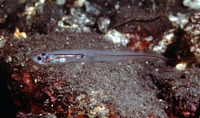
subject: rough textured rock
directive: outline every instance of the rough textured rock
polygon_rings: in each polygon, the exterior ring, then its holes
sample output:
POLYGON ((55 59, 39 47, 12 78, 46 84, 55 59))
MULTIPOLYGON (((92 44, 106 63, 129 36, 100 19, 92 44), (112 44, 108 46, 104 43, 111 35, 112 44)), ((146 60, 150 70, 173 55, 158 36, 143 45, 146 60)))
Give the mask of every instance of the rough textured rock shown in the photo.
MULTIPOLYGON (((184 39, 184 37, 188 38, 189 34, 193 34, 193 30, 180 28, 172 25, 167 15, 176 14, 179 12, 185 13, 189 16, 193 11, 181 5, 182 1, 164 0, 141 1, 135 0, 134 2, 121 0, 113 1, 102 0, 98 1, 88 0, 84 5, 76 6, 77 12, 84 13, 85 17, 91 19, 92 23, 82 25, 77 19, 82 17, 71 17, 70 9, 74 9, 74 1, 56 1, 48 0, 44 1, 40 0, 28 1, 24 0, 15 1, 11 0, 7 1, 1 1, 0 16, 0 88, 1 95, 0 100, 0 115, 8 117, 108 117, 164 117, 199 117, 199 83, 199 65, 193 63, 191 56, 195 56, 190 52, 190 46, 184 39), (182 58, 183 57, 188 58, 186 61, 190 60, 188 68, 181 71, 175 69, 170 63, 166 63, 161 60, 149 60, 145 61, 139 60, 133 60, 114 62, 99 62, 71 63, 46 66, 40 65, 34 62, 32 58, 37 54, 42 52, 66 49, 90 49, 120 51, 128 51, 128 48, 118 44, 114 44, 104 39, 104 35, 98 28, 98 20, 103 17, 109 18, 111 23, 107 30, 115 29, 125 35, 132 36, 130 39, 129 49, 133 49, 136 44, 140 45, 136 48, 151 52, 154 47, 162 45, 166 46, 162 53, 168 57, 182 58), (78 32, 59 27, 58 23, 64 16, 68 16, 72 19, 70 23, 63 22, 64 26, 72 25, 82 29, 78 32), (161 44, 158 42, 168 36, 168 33, 173 33, 174 39, 168 44, 161 44), (148 37, 151 36, 151 41, 144 45, 144 41, 142 37, 148 37), (139 40, 133 40, 137 35, 139 40), (87 33, 85 32, 84 27, 87 27, 87 33), (21 37, 25 33, 27 37, 21 37), (18 28, 18 33, 14 30, 18 28), (14 4, 7 4, 10 2, 14 4)), ((185 27, 191 26, 193 22, 189 22, 185 27)), ((194 35, 196 40, 198 43, 199 36, 194 35)), ((192 45, 199 45, 195 41, 192 45)), ((194 29, 198 29, 196 23, 194 29)), ((196 15, 194 13, 191 18, 196 15)))

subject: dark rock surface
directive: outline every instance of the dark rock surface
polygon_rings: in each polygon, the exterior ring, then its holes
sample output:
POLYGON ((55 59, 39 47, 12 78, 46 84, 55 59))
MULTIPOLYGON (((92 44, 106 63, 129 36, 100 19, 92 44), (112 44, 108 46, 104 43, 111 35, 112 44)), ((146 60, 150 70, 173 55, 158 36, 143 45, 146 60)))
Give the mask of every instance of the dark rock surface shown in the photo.
MULTIPOLYGON (((74 24, 83 29, 76 33, 72 24, 65 23, 63 27, 58 25, 61 18, 70 15, 70 8, 73 8, 73 0, 60 5, 53 1, 49 0, 44 2, 37 0, 32 1, 20 0, 16 1, 12 0, 7 1, 1 0, 0 19, 0 100, 0 114, 5 117, 77 117, 81 118, 86 117, 131 117, 135 118, 158 117, 198 117, 200 90, 199 74, 200 72, 198 64, 191 63, 188 69, 181 71, 176 69, 172 65, 168 65, 161 60, 153 60, 141 61, 137 60, 114 62, 93 62, 75 63, 59 64, 46 66, 35 63, 32 58, 37 54, 42 52, 67 49, 88 49, 118 51, 128 51, 128 48, 121 45, 110 42, 103 39, 104 34, 98 30, 97 22, 100 17, 105 16, 111 19, 111 25, 108 29, 114 28, 124 33, 130 33, 138 25, 144 28, 151 35, 156 39, 150 43, 156 46, 163 33, 173 27, 167 16, 168 12, 176 13, 180 12, 185 13, 192 13, 193 11, 182 6, 181 1, 163 1, 165 0, 150 2, 145 0, 141 3, 137 0, 133 2, 129 1, 117 1, 91 0, 87 1, 101 13, 99 14, 94 14, 90 12, 86 12, 86 6, 78 7, 87 15, 86 19, 91 19, 91 24, 82 25, 76 22, 74 24), (27 34, 26 38, 14 36, 13 34, 16 27, 27 34), (29 7, 34 7, 31 14, 26 12, 29 7), (9 1, 14 5, 7 5, 9 1), (156 4, 155 10, 151 7, 156 4), (71 27, 66 30, 66 26, 71 27), (72 26, 74 30, 69 30, 72 26), (119 9, 116 8, 119 3, 119 9), (84 30, 84 28, 89 29, 91 30, 84 30)), ((152 51, 150 47, 148 51, 152 51)))

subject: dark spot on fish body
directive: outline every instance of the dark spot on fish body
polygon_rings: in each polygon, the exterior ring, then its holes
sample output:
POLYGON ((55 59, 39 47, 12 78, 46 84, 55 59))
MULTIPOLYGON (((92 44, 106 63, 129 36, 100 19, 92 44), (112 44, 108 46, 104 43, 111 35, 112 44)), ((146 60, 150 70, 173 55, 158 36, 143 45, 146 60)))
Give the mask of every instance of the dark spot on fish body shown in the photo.
POLYGON ((45 56, 45 53, 40 54, 43 56, 45 56))

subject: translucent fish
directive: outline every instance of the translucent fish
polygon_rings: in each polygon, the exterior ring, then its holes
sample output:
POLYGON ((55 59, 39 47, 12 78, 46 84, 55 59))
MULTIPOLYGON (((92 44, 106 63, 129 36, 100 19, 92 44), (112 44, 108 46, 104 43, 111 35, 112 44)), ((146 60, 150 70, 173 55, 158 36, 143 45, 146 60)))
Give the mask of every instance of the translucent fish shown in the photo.
POLYGON ((143 53, 125 52, 116 52, 106 51, 90 50, 86 50, 80 49, 82 50, 75 49, 73 50, 61 50, 50 52, 46 52, 36 55, 33 59, 36 63, 44 65, 46 65, 58 63, 62 63, 81 62, 92 62, 103 61, 108 62, 125 60, 140 59, 140 60, 153 58, 154 59, 158 59, 167 60, 169 59, 162 56, 150 54, 143 53))

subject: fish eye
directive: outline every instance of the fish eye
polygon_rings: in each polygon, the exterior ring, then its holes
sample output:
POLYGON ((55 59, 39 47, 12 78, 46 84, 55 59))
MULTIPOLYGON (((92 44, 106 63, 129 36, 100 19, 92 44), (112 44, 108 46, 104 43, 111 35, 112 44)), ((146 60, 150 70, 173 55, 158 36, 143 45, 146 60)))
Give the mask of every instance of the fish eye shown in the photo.
POLYGON ((40 54, 43 56, 45 56, 45 53, 40 54))
POLYGON ((42 59, 39 55, 37 59, 40 60, 42 59))

